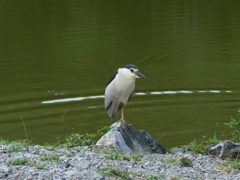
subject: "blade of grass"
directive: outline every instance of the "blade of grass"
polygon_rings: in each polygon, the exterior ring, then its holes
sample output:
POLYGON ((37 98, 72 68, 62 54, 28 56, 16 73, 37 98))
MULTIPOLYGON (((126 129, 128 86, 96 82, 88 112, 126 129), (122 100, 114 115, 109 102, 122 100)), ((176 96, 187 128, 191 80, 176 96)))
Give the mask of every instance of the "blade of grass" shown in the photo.
POLYGON ((28 143, 29 143, 29 140, 27 132, 25 125, 25 124, 21 115, 20 113, 20 118, 21 118, 24 129, 25 133, 28 143))

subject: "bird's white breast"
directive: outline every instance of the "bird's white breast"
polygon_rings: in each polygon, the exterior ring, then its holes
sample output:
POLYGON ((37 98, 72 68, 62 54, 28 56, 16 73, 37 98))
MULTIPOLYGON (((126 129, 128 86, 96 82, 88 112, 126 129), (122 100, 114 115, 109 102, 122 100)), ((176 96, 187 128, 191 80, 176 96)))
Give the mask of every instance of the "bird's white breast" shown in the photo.
POLYGON ((116 75, 116 79, 115 84, 116 82, 116 88, 118 91, 119 96, 118 98, 119 102, 121 102, 125 104, 125 106, 129 98, 134 90, 135 86, 135 78, 132 77, 132 76, 124 74, 121 74, 121 71, 120 73, 116 75))

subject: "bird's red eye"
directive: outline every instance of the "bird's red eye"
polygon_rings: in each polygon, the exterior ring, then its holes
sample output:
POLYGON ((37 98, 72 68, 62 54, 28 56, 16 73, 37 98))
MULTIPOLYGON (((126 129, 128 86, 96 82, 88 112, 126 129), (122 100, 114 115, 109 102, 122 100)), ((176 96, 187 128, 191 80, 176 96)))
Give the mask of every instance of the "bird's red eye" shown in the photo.
POLYGON ((135 71, 132 69, 129 70, 133 73, 135 71))

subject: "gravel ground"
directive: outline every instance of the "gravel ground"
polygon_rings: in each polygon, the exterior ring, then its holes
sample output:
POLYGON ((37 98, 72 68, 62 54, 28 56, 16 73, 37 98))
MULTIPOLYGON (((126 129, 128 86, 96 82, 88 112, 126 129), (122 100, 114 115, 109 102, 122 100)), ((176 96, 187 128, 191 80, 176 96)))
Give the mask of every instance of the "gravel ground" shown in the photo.
MULTIPOLYGON (((43 179, 64 180, 87 179, 91 180, 118 179, 121 177, 127 179, 169 179, 173 180, 182 179, 207 179, 211 180, 216 179, 235 179, 233 180, 240 179, 240 171, 236 169, 227 166, 225 161, 213 156, 206 156, 190 152, 184 153, 178 151, 174 154, 169 153, 165 154, 148 154, 139 156, 139 161, 134 159, 128 160, 112 160, 105 157, 110 155, 102 152, 97 153, 90 150, 89 147, 65 148, 45 148, 39 145, 33 146, 22 146, 0 145, 0 179, 9 179, 13 180, 18 179, 43 179), (190 167, 183 166, 184 162, 190 167), (186 161, 180 161, 184 159, 186 161)), ((117 157, 116 153, 112 153, 112 157, 117 157)))

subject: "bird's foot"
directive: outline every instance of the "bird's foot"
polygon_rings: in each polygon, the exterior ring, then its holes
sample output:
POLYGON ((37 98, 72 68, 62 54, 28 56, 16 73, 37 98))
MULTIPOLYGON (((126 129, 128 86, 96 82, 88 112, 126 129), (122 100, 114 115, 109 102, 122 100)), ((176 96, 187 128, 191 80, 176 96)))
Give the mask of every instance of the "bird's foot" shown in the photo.
POLYGON ((117 121, 119 122, 123 122, 125 127, 126 129, 126 127, 129 128, 130 128, 130 127, 124 119, 120 119, 120 120, 117 121))

